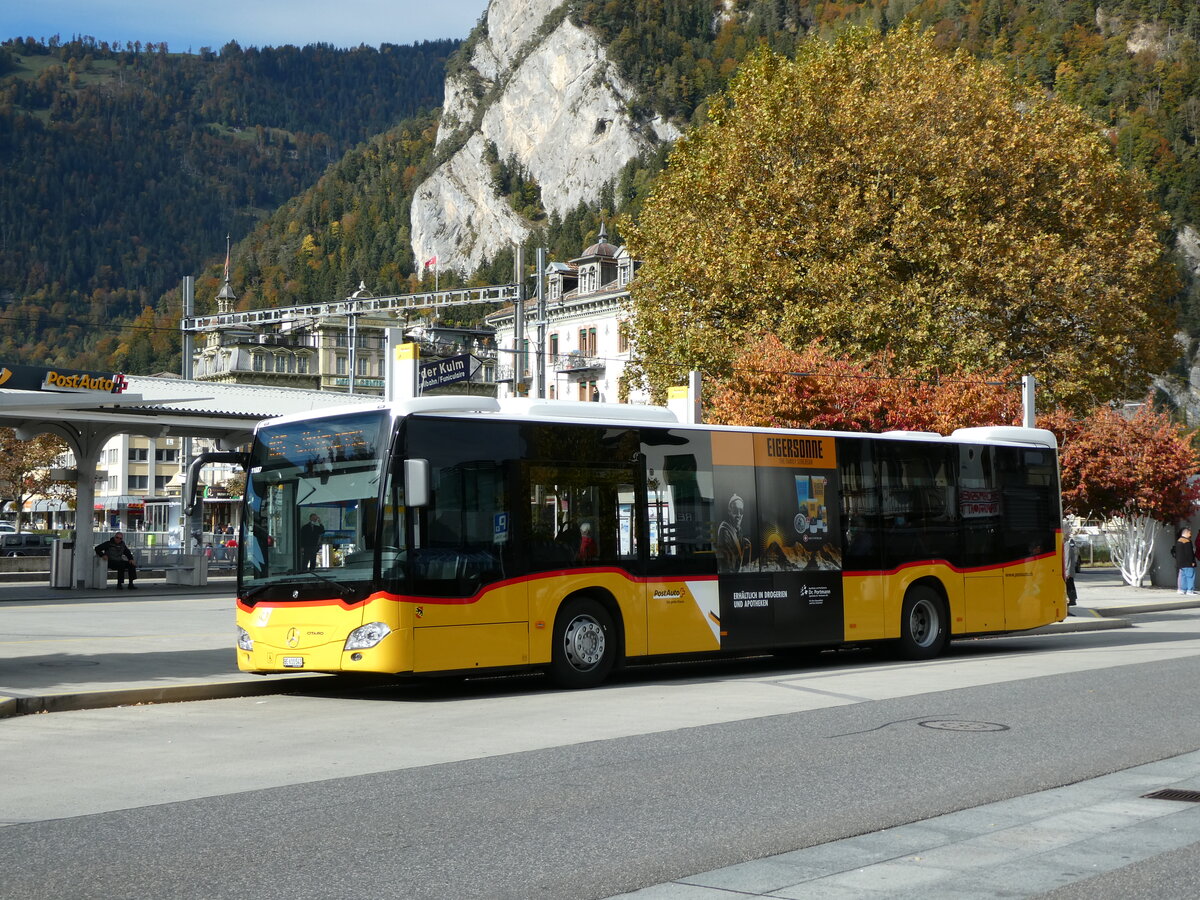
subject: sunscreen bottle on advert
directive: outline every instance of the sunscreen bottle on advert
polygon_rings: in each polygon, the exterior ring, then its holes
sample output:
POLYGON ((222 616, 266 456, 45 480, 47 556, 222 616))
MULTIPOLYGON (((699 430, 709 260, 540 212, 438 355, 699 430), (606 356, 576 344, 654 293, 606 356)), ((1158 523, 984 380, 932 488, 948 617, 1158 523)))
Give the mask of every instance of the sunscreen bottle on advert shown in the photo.
POLYGON ((803 475, 794 475, 796 493, 799 511, 807 514, 807 504, 810 498, 810 481, 809 476, 803 475))
POLYGON ((811 476, 813 494, 813 498, 818 501, 820 506, 826 506, 826 494, 827 476, 811 476))

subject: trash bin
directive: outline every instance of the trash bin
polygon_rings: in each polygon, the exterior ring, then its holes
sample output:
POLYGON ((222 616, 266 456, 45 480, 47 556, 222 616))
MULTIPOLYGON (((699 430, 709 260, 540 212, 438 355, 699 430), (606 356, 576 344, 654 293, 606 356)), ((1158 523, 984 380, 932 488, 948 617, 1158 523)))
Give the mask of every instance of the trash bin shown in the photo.
POLYGON ((51 545, 50 565, 51 563, 50 585, 55 588, 74 588, 103 589, 107 587, 107 566, 105 560, 90 553, 91 561, 91 573, 77 583, 74 574, 74 562, 75 542, 71 540, 54 540, 51 545))
POLYGON ((73 588, 73 569, 74 541, 57 539, 53 541, 51 545, 50 572, 50 586, 54 588, 73 588))

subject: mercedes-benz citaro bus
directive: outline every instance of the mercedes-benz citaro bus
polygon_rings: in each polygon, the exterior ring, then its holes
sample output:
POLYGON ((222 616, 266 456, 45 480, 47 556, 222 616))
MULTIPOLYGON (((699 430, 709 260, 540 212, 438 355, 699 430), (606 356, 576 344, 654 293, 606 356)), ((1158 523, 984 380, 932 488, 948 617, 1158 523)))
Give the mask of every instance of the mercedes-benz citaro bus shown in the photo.
POLYGON ((940 654, 950 638, 1032 629, 1065 616, 1057 442, 1049 431, 1014 427, 970 428, 947 437, 922 433, 861 434, 680 424, 666 408, 445 395, 262 421, 249 455, 239 556, 237 653, 240 669, 259 673, 301 671, 427 675, 543 669, 564 687, 595 686, 625 661, 888 642, 903 657, 922 660, 940 654))

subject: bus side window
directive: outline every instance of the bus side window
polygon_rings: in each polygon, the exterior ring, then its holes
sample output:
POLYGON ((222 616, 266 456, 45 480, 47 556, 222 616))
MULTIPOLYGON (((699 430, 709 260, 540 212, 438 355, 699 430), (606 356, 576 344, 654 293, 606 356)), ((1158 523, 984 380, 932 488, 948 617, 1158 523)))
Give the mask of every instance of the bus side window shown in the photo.
POLYGON ((531 466, 528 470, 530 514, 528 539, 523 542, 528 549, 529 565, 536 571, 627 562, 637 557, 639 536, 634 513, 633 472, 628 467, 560 464, 531 466))
POLYGON ((882 504, 884 569, 907 562, 924 559, 943 559, 956 564, 961 556, 958 530, 955 479, 957 459, 951 464, 950 448, 943 444, 930 444, 904 441, 878 446, 882 504))
POLYGON ((878 478, 875 466, 874 441, 862 439, 839 439, 837 453, 840 470, 844 565, 845 569, 875 571, 880 568, 880 504, 878 478))
POLYGON ((963 539, 963 564, 968 567, 995 565, 1004 560, 1003 546, 1000 539, 1001 497, 994 465, 995 447, 963 445, 959 449, 959 471, 960 511, 963 539))
POLYGON ((424 511, 425 531, 421 547, 414 547, 409 558, 413 592, 435 596, 469 596, 489 581, 503 577, 506 569, 504 557, 505 543, 496 543, 496 515, 509 509, 504 466, 491 460, 473 460, 450 466, 435 467, 433 471, 433 500, 424 511))
POLYGON ((682 431, 646 429, 642 436, 642 452, 645 457, 645 490, 648 524, 647 540, 651 575, 718 571, 713 541, 718 522, 714 520, 715 502, 710 439, 707 434, 691 434, 682 431))
POLYGON ((1055 529, 1059 527, 1059 490, 1054 453, 1050 450, 1012 447, 996 447, 995 452, 1004 515, 1002 541, 1007 559, 1020 559, 1053 551, 1055 547, 1055 529))
POLYGON ((398 468, 389 474, 389 480, 385 493, 385 505, 382 511, 382 519, 380 531, 381 574, 392 590, 402 590, 400 583, 404 576, 403 564, 406 557, 405 520, 406 511, 403 502, 403 480, 401 470, 398 468))

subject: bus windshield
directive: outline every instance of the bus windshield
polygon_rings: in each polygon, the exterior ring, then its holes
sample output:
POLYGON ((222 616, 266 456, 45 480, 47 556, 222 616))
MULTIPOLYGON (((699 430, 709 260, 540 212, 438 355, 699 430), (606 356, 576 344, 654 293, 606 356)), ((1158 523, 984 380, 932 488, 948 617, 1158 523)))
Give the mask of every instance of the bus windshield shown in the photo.
POLYGON ((261 428, 254 443, 247 473, 243 543, 239 572, 243 590, 278 583, 366 581, 372 577, 380 479, 389 436, 386 412, 376 410, 317 420, 294 422, 261 428))

